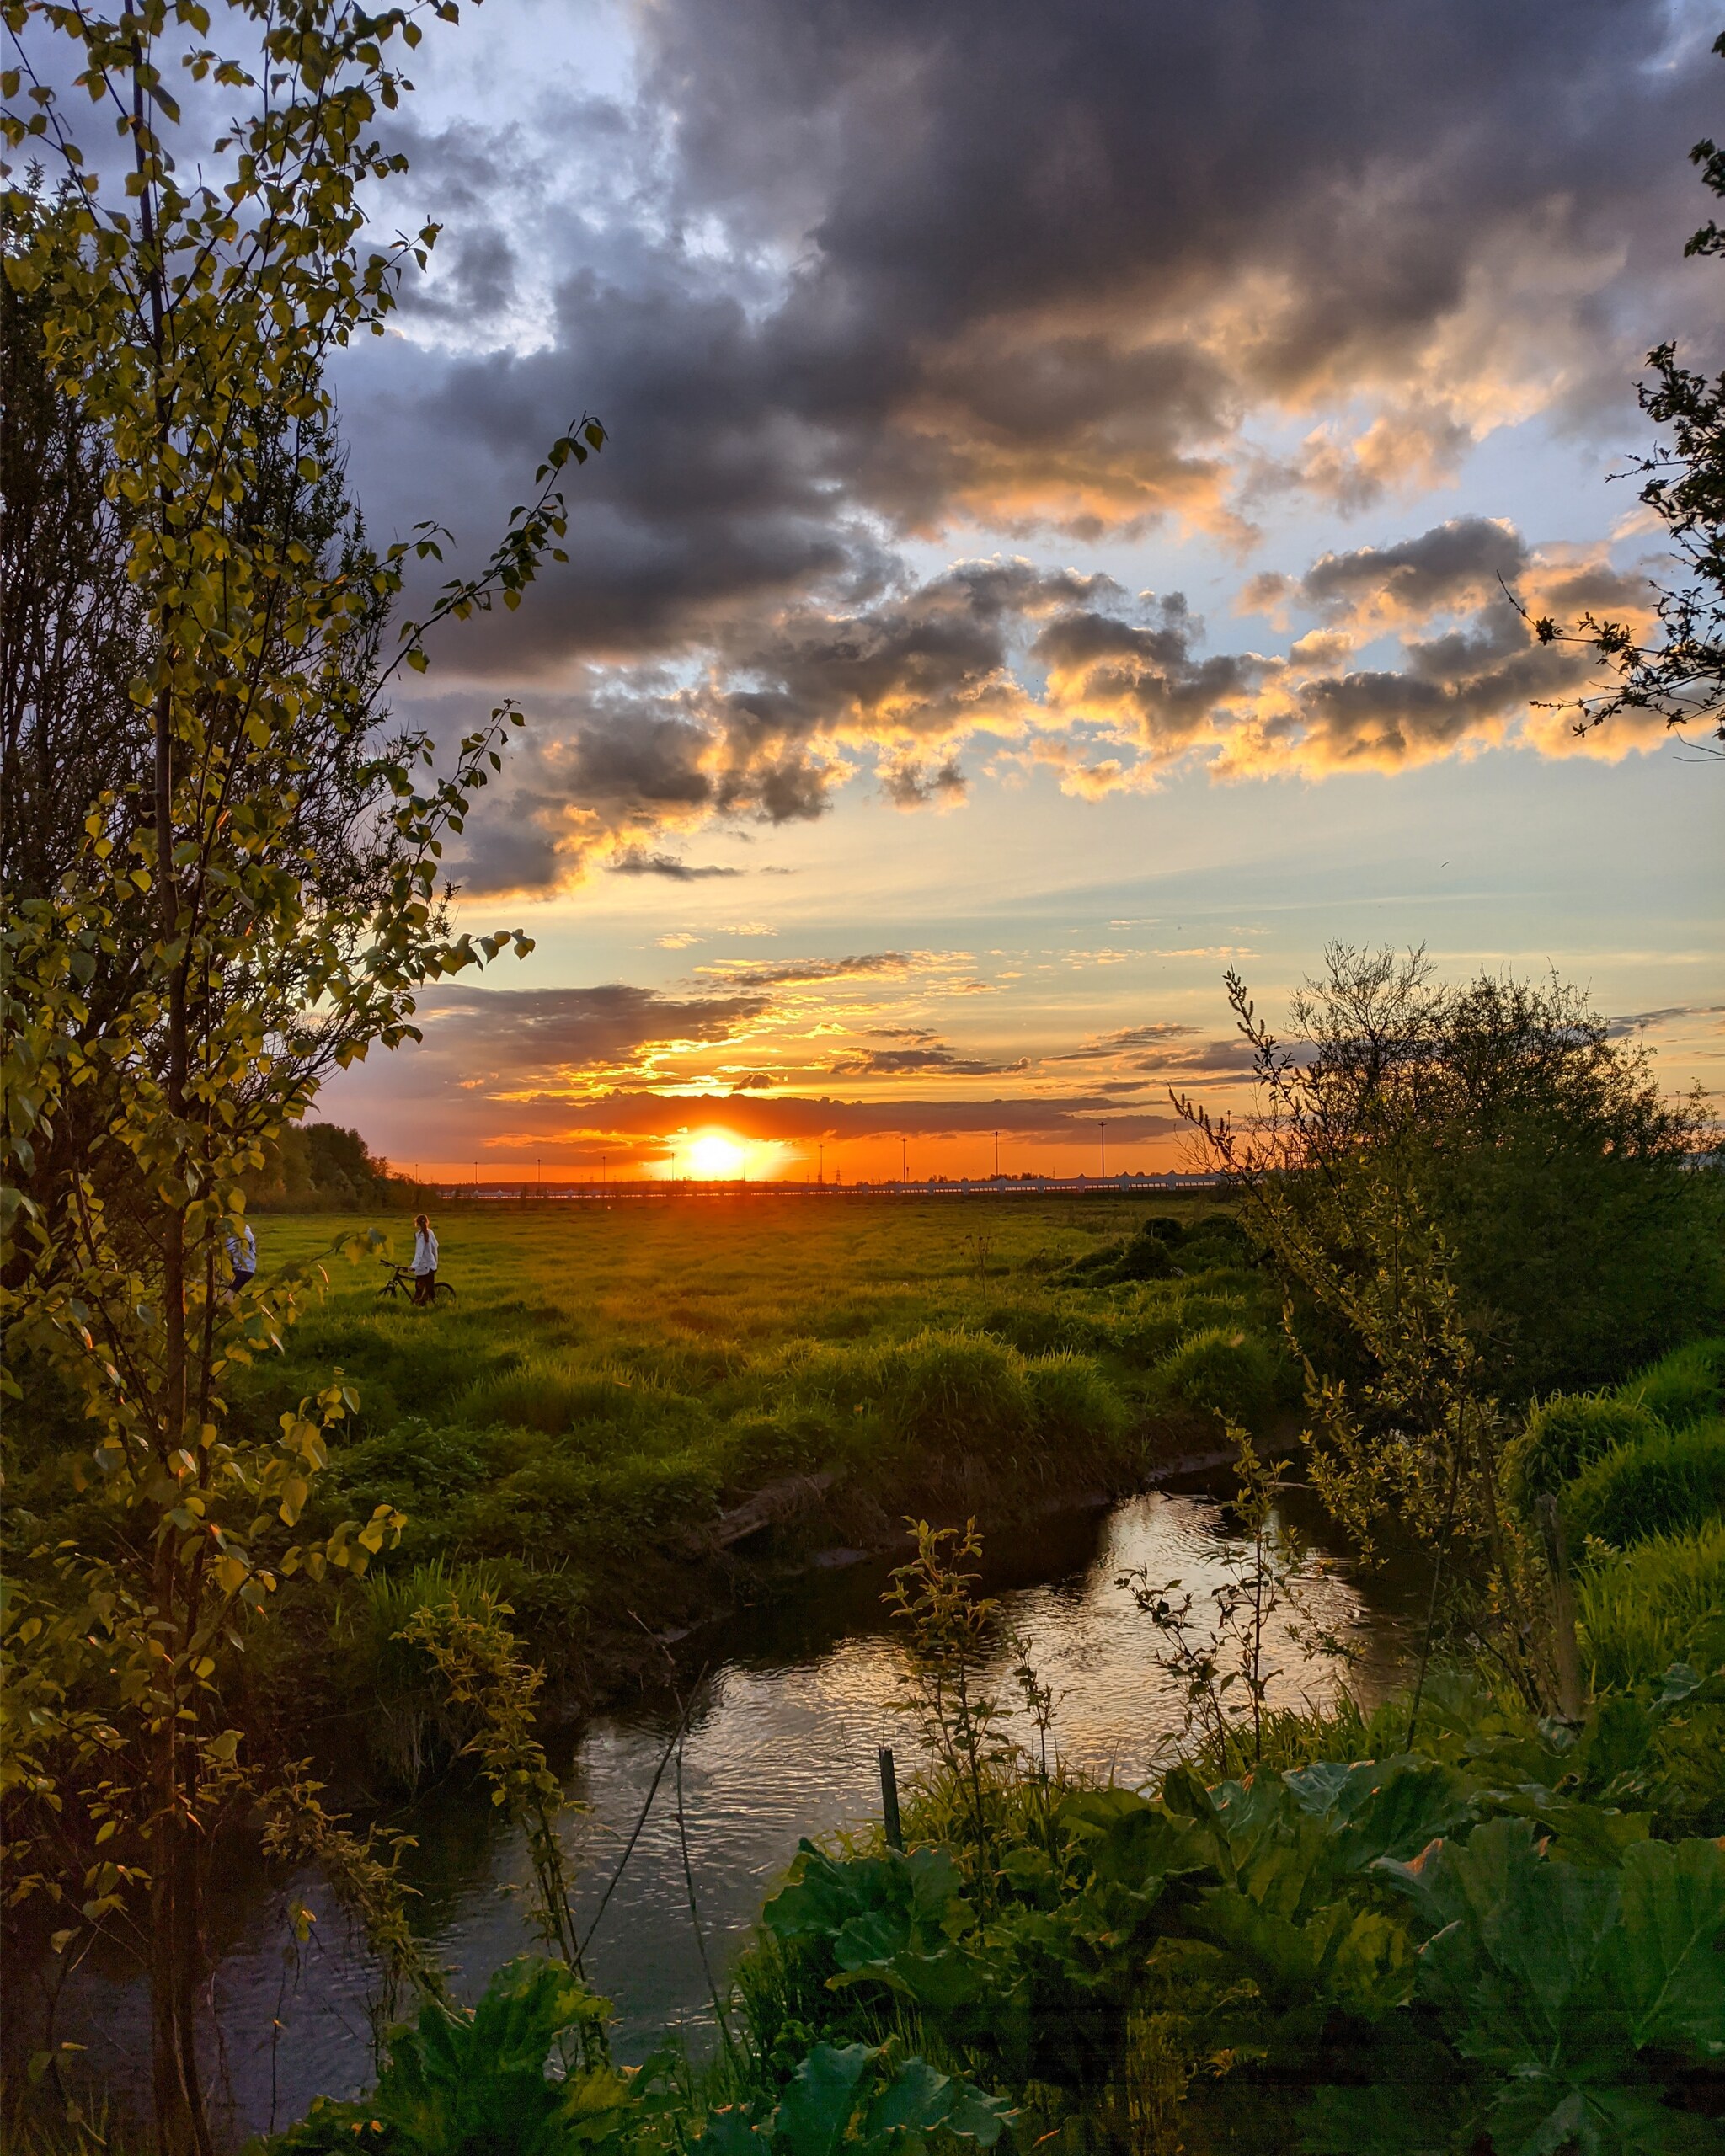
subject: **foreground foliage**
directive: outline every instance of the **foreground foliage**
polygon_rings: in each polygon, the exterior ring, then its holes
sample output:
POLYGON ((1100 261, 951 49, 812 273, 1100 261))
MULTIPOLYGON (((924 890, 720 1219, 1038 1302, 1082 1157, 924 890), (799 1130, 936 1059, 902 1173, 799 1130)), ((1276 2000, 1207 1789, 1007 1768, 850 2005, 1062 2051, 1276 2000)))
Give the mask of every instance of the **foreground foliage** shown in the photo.
POLYGON ((809 1847, 763 1919, 809 2009, 841 2029, 868 2029, 905 2011, 916 2035, 1052 2116, 1125 2106, 1133 2031, 1146 2016, 1159 2021, 1185 2084, 1221 2076, 1239 2109, 1269 2118, 1298 2112, 1303 2145, 1316 2150, 1466 2149, 1484 2133, 1499 2154, 1559 2146, 1586 2127, 1586 2146, 1671 2148, 1707 2145, 1701 2123, 1666 2100, 1695 2093, 1725 2060, 1725 1851, 1715 1841, 1651 1842, 1642 1817, 1512 1778, 1530 1763, 1499 1753, 1450 1765, 1416 1756, 1311 1767, 1205 1789, 1188 1774, 1172 1774, 1156 1800, 1116 1790, 1067 1797, 1047 1844, 1008 1852, 991 1908, 981 1906, 948 1852, 932 1848, 839 1861, 809 1847))
MULTIPOLYGON (((1578 1730, 1534 1723, 1458 1675, 1435 1681, 1430 1749, 1346 1761, 1324 1756, 1212 1784, 1177 1766, 1154 1792, 1074 1785, 966 1721, 977 1706, 947 1698, 951 1742, 912 1799, 908 1848, 801 1849, 736 1977, 734 2040, 702 2074, 669 2051, 633 2070, 615 2068, 593 2041, 602 2006, 565 1966, 522 1960, 499 1972, 471 2015, 435 1999, 397 2036, 377 2089, 351 2103, 323 2103, 271 2148, 465 2156, 504 2148, 543 2156, 595 2149, 786 2156, 1044 2140, 1094 2149, 1306 2151, 1311 2156, 1509 2156, 1698 2151, 1714 2146, 1725 2107, 1725 1842, 1667 1838, 1646 1769, 1660 1727, 1725 1700, 1725 1666, 1709 1678, 1680 1668, 1642 1700, 1615 1699, 1578 1730), (966 1760, 981 1760, 989 1787, 979 1815, 966 1760)), ((1398 1700, 1356 1733, 1372 1742, 1406 1715, 1398 1700)), ((1319 1752, 1333 1732, 1313 1717, 1304 1735, 1319 1752)))
MULTIPOLYGON (((805 1843, 739 1977, 756 2054, 770 2068, 811 2041, 900 2039, 1014 2100, 1029 2139, 1057 2129, 1091 2144, 1146 2150, 1305 2149, 1317 2156, 1702 2149, 1715 2144, 1725 2087, 1725 1640, 1706 1662, 1637 1670, 1575 1723, 1535 1719, 1519 1702, 1452 1669, 1430 1676, 1419 1752, 1396 1749, 1409 1708, 1397 1698, 1365 1721, 1343 1697, 1334 1711, 1278 1717, 1259 1732, 1259 1765, 1216 1782, 1179 1764, 1152 1791, 1075 1786, 1002 1735, 991 1702, 945 1685, 946 1739, 911 1810, 911 1847, 838 1854, 805 1843)), ((943 1606, 942 1636, 962 1637, 943 1606)))
POLYGON ((524 1958, 499 1969, 472 2014, 431 2002, 413 2027, 396 2032, 386 2070, 372 2091, 354 2103, 320 2102, 296 2129, 266 2143, 271 2156, 334 2155, 358 2146, 396 2156, 574 2156, 582 2150, 697 2148, 719 2156, 830 2156, 841 2146, 862 2156, 920 2156, 930 2137, 991 2148, 1006 2132, 1011 2111, 1004 2102, 887 2044, 815 2045, 769 2099, 708 2109, 698 2132, 690 2132, 697 2109, 674 2054, 662 2052, 638 2070, 588 2063, 579 2053, 606 2009, 562 1963, 524 1958))
MULTIPOLYGON (((323 363, 333 350, 383 329, 404 267, 425 263, 435 229, 371 248, 361 196, 406 167, 377 131, 408 88, 397 59, 419 41, 426 4, 368 11, 340 0, 90 8, 7 0, 0 221, 8 334, 28 340, 22 377, 60 414, 67 476, 103 499, 90 561, 126 603, 94 628, 124 645, 104 665, 31 677, 33 756, 81 737, 65 783, 92 792, 22 801, 42 846, 0 832, 22 883, 0 926, 0 1043, 5 1104, 0 1294, 8 1393, 61 1410, 61 1467, 83 1502, 8 1592, 5 1822, 13 1892, 52 1904, 61 1947, 104 1929, 130 1935, 151 1969, 155 2130, 163 2156, 211 2156, 199 2041, 206 1944, 200 1907, 211 1847, 223 1824, 296 1811, 301 1838, 327 1841, 329 1823, 289 1763, 265 1758, 236 1677, 246 1634, 285 1578, 363 1569, 400 1529, 396 1510, 307 1519, 309 1494, 354 1396, 334 1371, 259 1428, 228 1417, 235 1374, 275 1347, 308 1283, 291 1272, 259 1285, 238 1261, 247 1181, 331 1070, 409 1036, 417 988, 526 939, 451 933, 439 856, 494 771, 516 714, 504 709, 448 747, 388 725, 382 698, 397 666, 425 667, 433 625, 520 598, 565 526, 558 473, 601 446, 596 421, 556 443, 492 558, 403 625, 387 659, 378 640, 413 563, 438 555, 434 535, 371 549, 348 511, 323 363)), ((8 597, 35 612, 21 634, 91 634, 64 599, 68 560, 8 597)))

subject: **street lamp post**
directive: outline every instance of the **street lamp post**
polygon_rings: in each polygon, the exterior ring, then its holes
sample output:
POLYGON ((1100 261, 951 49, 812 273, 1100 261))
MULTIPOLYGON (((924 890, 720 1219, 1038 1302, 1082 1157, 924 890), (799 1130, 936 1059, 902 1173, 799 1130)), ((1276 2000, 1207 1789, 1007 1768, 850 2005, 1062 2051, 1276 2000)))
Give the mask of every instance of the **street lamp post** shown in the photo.
POLYGON ((1106 1182, 1106 1119, 1103 1118, 1100 1123, 1101 1138, 1101 1180, 1106 1182))

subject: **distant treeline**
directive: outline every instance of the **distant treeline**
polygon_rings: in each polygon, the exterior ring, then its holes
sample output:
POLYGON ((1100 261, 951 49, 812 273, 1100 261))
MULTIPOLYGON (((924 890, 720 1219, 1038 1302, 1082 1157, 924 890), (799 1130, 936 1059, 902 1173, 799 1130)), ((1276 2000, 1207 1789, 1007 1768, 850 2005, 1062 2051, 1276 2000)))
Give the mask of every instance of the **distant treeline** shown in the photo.
POLYGON ((264 1168, 248 1182, 248 1201, 255 1210, 340 1211, 373 1208, 412 1210, 435 1198, 435 1189, 391 1171, 388 1162, 373 1155, 359 1131, 322 1122, 285 1128, 279 1139, 267 1146, 264 1168))

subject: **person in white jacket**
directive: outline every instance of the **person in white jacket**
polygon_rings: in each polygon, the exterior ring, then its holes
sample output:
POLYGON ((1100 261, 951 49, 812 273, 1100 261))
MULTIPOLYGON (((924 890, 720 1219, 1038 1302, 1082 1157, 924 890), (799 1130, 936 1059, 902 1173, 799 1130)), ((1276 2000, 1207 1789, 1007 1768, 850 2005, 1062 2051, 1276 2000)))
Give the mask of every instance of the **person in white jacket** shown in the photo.
POLYGON ((426 1214, 422 1212, 415 1216, 415 1241, 412 1269, 414 1278, 414 1303, 417 1305, 435 1304, 439 1251, 437 1240, 426 1214))
POLYGON ((230 1293, 237 1294, 251 1282, 256 1273, 258 1259, 254 1234, 249 1222, 242 1225, 238 1233, 230 1232, 226 1238, 226 1249, 232 1271, 230 1293))

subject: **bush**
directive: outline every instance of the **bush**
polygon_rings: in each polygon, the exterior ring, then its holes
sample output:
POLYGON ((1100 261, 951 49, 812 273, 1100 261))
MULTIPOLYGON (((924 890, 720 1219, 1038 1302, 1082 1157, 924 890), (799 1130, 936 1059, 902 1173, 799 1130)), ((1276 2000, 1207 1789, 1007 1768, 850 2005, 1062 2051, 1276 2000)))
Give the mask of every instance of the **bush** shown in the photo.
POLYGON ((1033 1417, 1023 1358, 984 1334, 930 1330, 882 1350, 879 1358, 881 1418, 888 1436, 903 1447, 940 1454, 976 1452, 992 1456, 1004 1453, 1029 1436, 1033 1417))
POLYGON ((832 1463, 842 1447, 842 1433, 836 1417, 822 1407, 786 1404, 771 1412, 740 1416, 723 1433, 726 1481, 741 1487, 754 1487, 788 1476, 811 1473, 832 1463))
POLYGON ((1257 1251, 1244 1226, 1229 1214, 1215 1214, 1195 1225, 1178 1249, 1178 1263, 1188 1276, 1209 1270, 1246 1267, 1256 1262, 1257 1251))
POLYGON ((344 1493, 375 1487, 382 1493, 373 1504, 388 1497, 437 1500, 458 1495, 487 1480, 496 1467, 479 1433, 471 1428, 431 1427, 420 1417, 409 1417, 385 1432, 349 1446, 336 1455, 333 1470, 344 1493))
POLYGON ((1130 1419, 1124 1404, 1092 1359, 1065 1350, 1037 1358, 1028 1364, 1025 1373, 1037 1434, 1046 1444, 1106 1453, 1119 1444, 1130 1419))
POLYGON ((1658 1534, 1691 1529, 1725 1513, 1725 1421, 1674 1432, 1661 1429, 1653 1437, 1605 1455, 1567 1487, 1562 1500, 1565 1527, 1576 1549, 1589 1535, 1621 1550, 1658 1534))
POLYGON ((450 1606, 470 1616, 501 1594, 498 1569, 488 1564, 450 1564, 441 1557, 409 1567, 398 1564, 371 1573, 344 1593, 334 1610, 331 1630, 343 1684, 360 1706, 357 1724, 367 1757, 391 1781, 411 1791, 418 1789, 433 1769, 448 1762, 471 1733, 471 1721, 449 1705, 446 1689, 435 1677, 421 1651, 398 1636, 421 1607, 450 1606))
POLYGON ((1696 1341, 1670 1353, 1620 1389, 1620 1397, 1635 1401, 1669 1428, 1675 1428, 1725 1412, 1725 1338, 1696 1341))
POLYGON ((1250 1428, 1261 1425, 1275 1404, 1284 1372, 1280 1358, 1263 1337, 1241 1329, 1213 1326, 1192 1335, 1165 1357, 1151 1375, 1151 1396, 1177 1411, 1228 1418, 1250 1428))
POLYGON ((1700 1660, 1704 1645, 1712 1647, 1707 1661, 1725 1660, 1725 1639, 1719 1636, 1725 1621, 1725 1521, 1712 1521, 1690 1534, 1653 1535, 1612 1561, 1589 1568, 1578 1582, 1578 1626, 1596 1686, 1628 1686, 1660 1675, 1675 1662, 1700 1660))
POLYGON ((1178 1223, 1156 1219, 1148 1222, 1130 1238, 1116 1247, 1112 1263, 1105 1270, 1103 1277, 1114 1282, 1168 1278, 1176 1269, 1180 1234, 1178 1223))
POLYGON ((1157 1216, 1145 1221, 1131 1236, 1108 1240, 1091 1251, 1071 1260, 1060 1270, 1062 1278, 1088 1285, 1103 1285, 1131 1280, 1166 1278, 1176 1270, 1172 1251, 1185 1233, 1181 1223, 1170 1218, 1157 1216))
POLYGON ((1088 1285, 1105 1285, 1167 1278, 1178 1273, 1193 1275, 1209 1270, 1244 1267, 1254 1262, 1254 1246, 1242 1224, 1229 1214, 1216 1213, 1188 1227, 1175 1219, 1157 1215, 1146 1221, 1130 1238, 1112 1241, 1069 1262, 1061 1277, 1088 1285))
POLYGON ((531 1357, 513 1369, 478 1380, 459 1399, 456 1411, 461 1419, 474 1426, 494 1424, 539 1430, 549 1435, 562 1434, 582 1422, 602 1422, 628 1428, 641 1421, 644 1390, 629 1380, 564 1356, 531 1357))
POLYGON ((1501 1467, 1504 1499, 1524 1520, 1530 1518, 1539 1497, 1556 1493, 1605 1454, 1658 1434, 1659 1424, 1639 1402, 1594 1395, 1558 1395, 1535 1406, 1523 1431, 1506 1447, 1501 1467))

